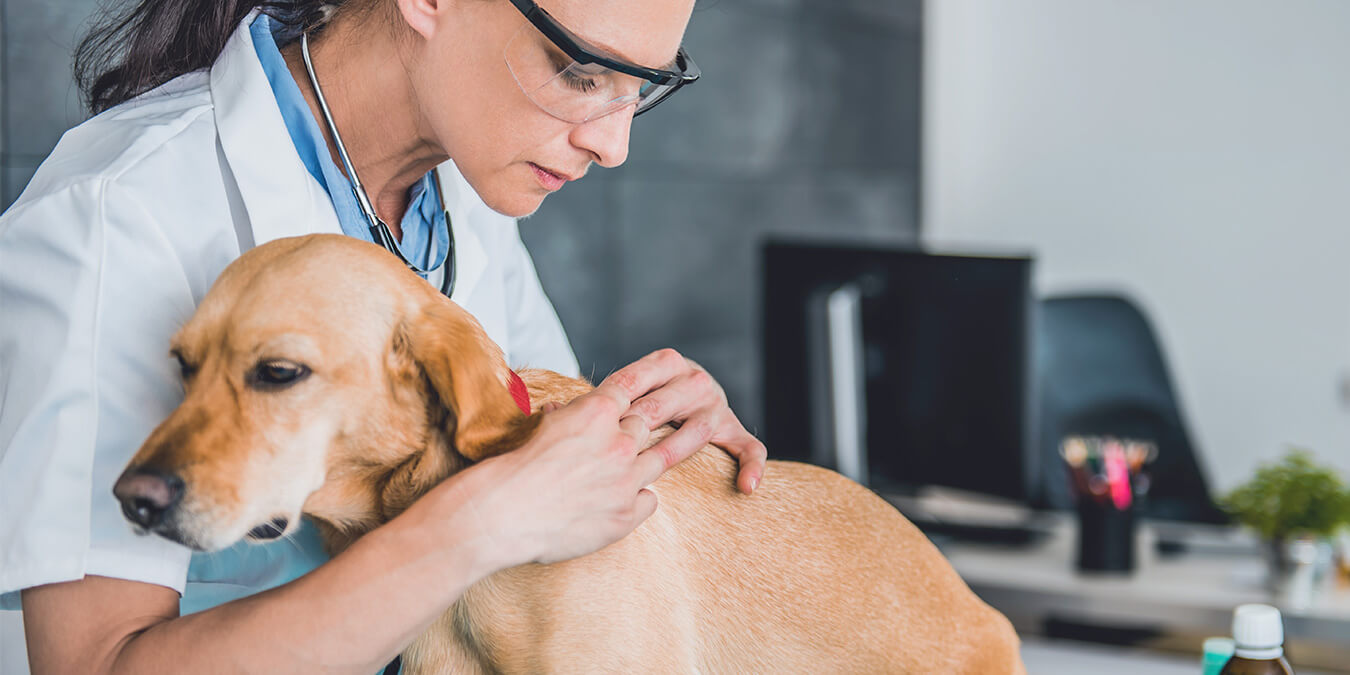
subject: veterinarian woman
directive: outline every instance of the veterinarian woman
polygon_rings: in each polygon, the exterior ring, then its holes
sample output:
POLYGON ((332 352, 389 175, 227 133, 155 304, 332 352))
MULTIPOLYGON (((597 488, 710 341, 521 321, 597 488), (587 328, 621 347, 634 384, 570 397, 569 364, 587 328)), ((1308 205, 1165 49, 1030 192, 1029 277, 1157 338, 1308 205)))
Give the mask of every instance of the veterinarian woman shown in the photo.
POLYGON ((594 551, 627 534, 657 508, 656 497, 634 479, 638 463, 671 466, 711 440, 740 459, 739 489, 753 491, 765 467, 764 447, 742 428, 709 374, 672 351, 657 352, 609 376, 586 400, 553 411, 527 446, 460 473, 330 562, 307 527, 292 539, 199 556, 159 537, 134 535, 110 492, 115 478, 149 432, 182 398, 177 367, 167 353, 170 338, 224 267, 248 247, 284 236, 333 231, 383 242, 477 317, 511 361, 576 374, 578 366, 514 223, 593 164, 612 168, 624 162, 633 118, 697 77, 695 65, 679 48, 694 0, 449 0, 348 0, 331 10, 309 0, 254 6, 257 0, 142 0, 103 22, 82 46, 78 67, 97 116, 67 133, 0 224, 0 591, 5 609, 21 606, 33 672, 377 672, 475 581, 508 566, 565 559, 594 551), (639 456, 648 430, 670 421, 681 431, 639 456))

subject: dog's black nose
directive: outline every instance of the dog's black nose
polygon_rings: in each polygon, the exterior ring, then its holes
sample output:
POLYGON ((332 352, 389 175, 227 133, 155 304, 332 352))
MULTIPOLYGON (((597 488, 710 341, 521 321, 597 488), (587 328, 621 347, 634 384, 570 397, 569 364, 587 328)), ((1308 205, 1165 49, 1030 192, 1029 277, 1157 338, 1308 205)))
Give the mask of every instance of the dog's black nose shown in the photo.
POLYGON ((154 469, 144 468, 137 468, 125 471, 115 484, 113 492, 121 503, 123 513, 130 521, 147 529, 152 528, 161 522, 166 514, 179 502, 183 493, 183 481, 175 475, 154 469))

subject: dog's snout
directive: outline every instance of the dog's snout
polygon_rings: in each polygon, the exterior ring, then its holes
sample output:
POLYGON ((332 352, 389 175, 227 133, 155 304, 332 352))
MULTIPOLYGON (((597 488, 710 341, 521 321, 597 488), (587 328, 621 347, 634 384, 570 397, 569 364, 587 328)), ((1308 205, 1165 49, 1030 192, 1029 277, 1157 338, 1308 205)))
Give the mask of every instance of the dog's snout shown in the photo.
POLYGON ((158 525, 164 517, 181 499, 184 485, 182 480, 175 475, 154 469, 142 468, 133 468, 123 473, 114 486, 114 495, 119 499, 124 515, 134 523, 148 529, 158 525))

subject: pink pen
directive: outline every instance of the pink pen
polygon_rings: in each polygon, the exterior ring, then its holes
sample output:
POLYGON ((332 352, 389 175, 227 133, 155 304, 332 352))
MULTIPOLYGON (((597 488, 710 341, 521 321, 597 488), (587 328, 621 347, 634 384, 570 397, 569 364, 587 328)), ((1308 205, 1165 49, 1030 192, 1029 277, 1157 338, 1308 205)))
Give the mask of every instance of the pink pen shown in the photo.
POLYGON ((1129 483, 1128 468, 1123 450, 1118 443, 1113 443, 1106 448, 1105 457, 1105 466, 1112 499, 1117 510, 1123 511, 1129 509, 1132 503, 1132 495, 1129 483))

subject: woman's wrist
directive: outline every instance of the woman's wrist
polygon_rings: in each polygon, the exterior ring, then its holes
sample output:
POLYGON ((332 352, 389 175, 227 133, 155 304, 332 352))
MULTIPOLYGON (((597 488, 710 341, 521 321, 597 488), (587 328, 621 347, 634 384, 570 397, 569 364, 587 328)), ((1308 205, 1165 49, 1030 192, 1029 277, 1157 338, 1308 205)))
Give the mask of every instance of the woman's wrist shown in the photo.
POLYGON ((503 569, 527 562, 530 558, 529 552, 521 550, 519 544, 507 536, 493 509, 483 507, 494 487, 492 478, 497 462, 488 461, 474 466, 448 479, 426 494, 404 513, 387 525, 396 525, 390 536, 419 542, 432 545, 435 557, 448 558, 445 563, 465 574, 470 584, 503 569))

